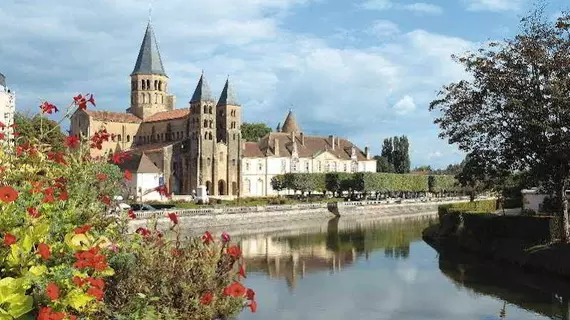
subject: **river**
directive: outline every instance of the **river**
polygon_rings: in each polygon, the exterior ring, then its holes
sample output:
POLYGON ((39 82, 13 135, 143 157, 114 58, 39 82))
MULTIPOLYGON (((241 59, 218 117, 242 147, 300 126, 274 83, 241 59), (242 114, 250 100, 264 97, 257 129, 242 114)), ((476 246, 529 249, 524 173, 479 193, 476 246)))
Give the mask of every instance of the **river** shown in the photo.
POLYGON ((233 238, 241 244, 248 274, 245 284, 255 289, 259 307, 254 315, 246 310, 239 316, 238 320, 270 319, 274 320, 363 319, 433 320, 548 319, 568 319, 568 285, 557 280, 541 278, 467 257, 447 257, 438 253, 421 239, 421 231, 432 222, 428 219, 387 221, 374 219, 346 220, 341 218, 321 221, 308 228, 301 225, 297 228, 289 226, 288 231, 257 233, 251 230, 233 238))

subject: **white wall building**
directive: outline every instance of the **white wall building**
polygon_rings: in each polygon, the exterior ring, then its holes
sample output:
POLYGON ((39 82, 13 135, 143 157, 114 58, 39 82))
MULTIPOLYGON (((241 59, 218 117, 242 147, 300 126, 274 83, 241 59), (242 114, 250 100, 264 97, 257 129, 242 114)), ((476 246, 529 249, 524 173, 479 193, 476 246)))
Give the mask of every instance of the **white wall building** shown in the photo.
POLYGON ((7 87, 6 80, 3 74, 0 73, 0 121, 3 125, 0 125, 0 134, 1 140, 6 141, 13 142, 13 128, 15 109, 15 93, 13 92, 7 87))
POLYGON ((271 132, 257 142, 246 142, 243 156, 241 177, 242 181, 242 196, 273 196, 279 194, 271 187, 271 180, 274 176, 292 172, 297 173, 358 172, 376 172, 376 161, 371 158, 368 148, 363 151, 347 140, 333 136, 326 137, 312 136, 305 135, 300 129, 292 112, 289 112, 282 128, 277 132, 271 132))
POLYGON ((123 171, 128 170, 132 173, 132 179, 126 183, 128 183, 129 193, 127 196, 132 197, 136 197, 136 200, 141 202, 156 200, 160 201, 166 199, 154 190, 163 183, 163 174, 159 169, 150 159, 145 153, 138 155, 134 155, 129 159, 120 164, 119 166, 123 171))

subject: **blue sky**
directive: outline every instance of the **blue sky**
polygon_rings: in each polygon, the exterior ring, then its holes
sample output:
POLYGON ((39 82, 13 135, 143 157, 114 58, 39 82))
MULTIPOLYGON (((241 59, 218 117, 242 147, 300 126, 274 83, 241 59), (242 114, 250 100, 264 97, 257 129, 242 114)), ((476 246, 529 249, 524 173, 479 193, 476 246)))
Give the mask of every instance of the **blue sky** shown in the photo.
MULTIPOLYGON (((169 90, 177 96, 177 108, 186 108, 202 68, 213 91, 218 95, 228 74, 243 105, 244 121, 266 123, 272 127, 283 121, 288 109, 292 108, 302 129, 309 134, 344 136, 362 147, 369 146, 374 154, 379 153, 384 137, 406 134, 410 140, 412 165, 431 165, 438 168, 460 161, 464 156, 437 136, 438 132, 427 106, 442 85, 466 77, 461 68, 450 60, 450 55, 476 48, 484 41, 512 36, 517 29, 519 18, 532 8, 534 2, 522 0, 442 0, 438 1, 390 0, 211 0, 207 1, 153 0, 152 20, 165 68, 170 79, 169 90)), ((98 101, 97 109, 123 111, 129 106, 129 75, 134 65, 148 18, 149 1, 141 0, 44 1, 18 0, 2 0, 0 11, 0 72, 6 75, 9 86, 17 92, 17 109, 36 111, 42 98, 63 107, 76 92, 94 92, 98 101)), ((549 1, 548 14, 551 18, 569 6, 563 0, 549 1)))

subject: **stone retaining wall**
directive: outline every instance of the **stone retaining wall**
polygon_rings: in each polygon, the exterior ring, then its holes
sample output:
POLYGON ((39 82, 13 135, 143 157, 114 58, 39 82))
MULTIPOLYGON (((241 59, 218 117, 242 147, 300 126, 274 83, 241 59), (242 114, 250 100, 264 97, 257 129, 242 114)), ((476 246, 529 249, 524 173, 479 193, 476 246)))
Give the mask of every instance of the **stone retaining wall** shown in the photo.
MULTIPOLYGON (((169 227, 170 223, 166 215, 172 212, 176 213, 179 217, 180 224, 183 229, 207 229, 239 226, 240 225, 249 225, 253 227, 258 224, 262 226, 291 223, 304 220, 329 219, 339 214, 331 212, 332 208, 325 203, 311 203, 304 204, 260 206, 242 207, 232 207, 197 209, 169 210, 137 213, 137 219, 130 221, 129 228, 133 231, 140 227, 146 227, 150 218, 157 217, 158 229, 165 229, 169 227)), ((360 216, 364 215, 388 217, 405 216, 424 214, 436 214, 438 205, 446 203, 469 200, 456 198, 448 199, 444 201, 430 202, 415 202, 408 200, 398 203, 386 203, 386 201, 364 201, 339 203, 331 207, 336 208, 336 212, 342 212, 342 216, 360 216)))

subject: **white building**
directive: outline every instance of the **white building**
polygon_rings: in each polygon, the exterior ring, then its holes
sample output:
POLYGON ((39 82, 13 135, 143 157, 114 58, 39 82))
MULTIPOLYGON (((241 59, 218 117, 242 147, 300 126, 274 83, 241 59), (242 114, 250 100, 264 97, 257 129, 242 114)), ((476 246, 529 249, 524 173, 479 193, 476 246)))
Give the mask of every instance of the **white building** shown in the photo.
POLYGON ((155 189, 163 183, 163 174, 159 169, 150 159, 145 153, 135 155, 118 165, 123 171, 128 170, 132 173, 132 179, 127 182, 127 197, 136 197, 136 200, 141 201, 164 200, 164 197, 159 194, 155 189))
POLYGON ((372 159, 367 146, 363 151, 348 140, 331 135, 327 137, 305 135, 297 124, 293 113, 290 110, 282 128, 278 128, 278 132, 271 132, 257 142, 246 142, 242 160, 242 196, 273 196, 279 194, 271 187, 271 180, 274 176, 289 173, 364 172, 376 172, 376 161, 372 159))
POLYGON ((13 136, 13 128, 15 109, 15 93, 8 88, 6 84, 6 80, 4 75, 0 73, 0 121, 3 125, 0 125, 0 136, 2 136, 1 140, 6 141, 12 142, 14 137, 13 136))

